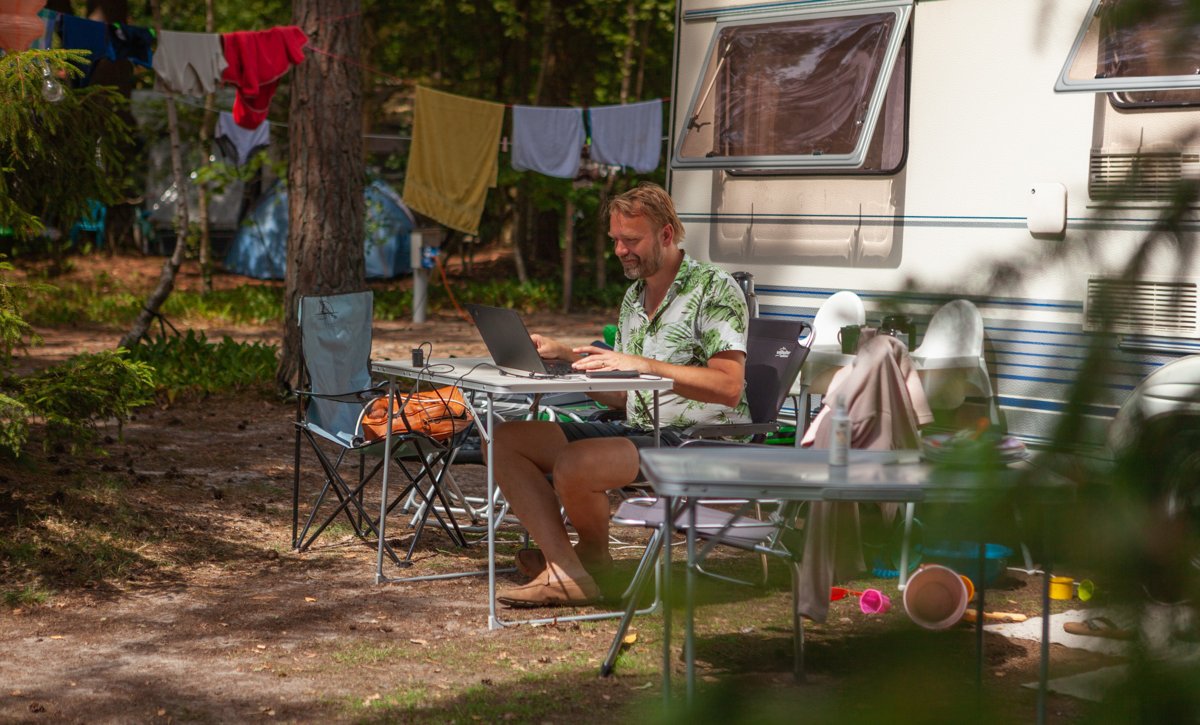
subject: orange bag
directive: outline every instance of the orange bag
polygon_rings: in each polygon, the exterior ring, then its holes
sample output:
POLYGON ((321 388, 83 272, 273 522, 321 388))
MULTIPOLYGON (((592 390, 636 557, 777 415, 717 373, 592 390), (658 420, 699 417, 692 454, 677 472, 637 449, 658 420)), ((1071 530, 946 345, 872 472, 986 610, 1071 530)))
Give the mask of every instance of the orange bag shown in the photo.
MULTIPOLYGON (((470 425, 472 418, 459 388, 455 386, 446 386, 426 391, 396 395, 393 402, 392 435, 414 432, 441 441, 446 440, 470 425)), ((386 436, 387 414, 387 396, 382 396, 373 400, 367 405, 362 418, 363 436, 368 442, 382 439, 386 436)))

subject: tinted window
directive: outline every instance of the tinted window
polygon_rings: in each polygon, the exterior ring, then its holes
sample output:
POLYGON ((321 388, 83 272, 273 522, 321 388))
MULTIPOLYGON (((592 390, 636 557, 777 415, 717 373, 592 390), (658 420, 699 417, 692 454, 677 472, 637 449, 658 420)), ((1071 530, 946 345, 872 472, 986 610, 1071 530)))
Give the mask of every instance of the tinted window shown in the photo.
MULTIPOLYGON (((737 167, 739 159, 754 157, 807 157, 807 167, 818 170, 821 157, 847 157, 860 153, 856 167, 871 170, 894 170, 903 159, 907 54, 900 49, 885 90, 879 81, 900 19, 894 12, 728 26, 719 29, 688 116, 678 155, 681 160, 729 160, 721 166, 737 167), (883 94, 883 106, 875 119, 868 114, 874 94, 883 94), (871 130, 869 149, 862 136, 871 130)), ((827 168, 836 166, 832 158, 827 168)))

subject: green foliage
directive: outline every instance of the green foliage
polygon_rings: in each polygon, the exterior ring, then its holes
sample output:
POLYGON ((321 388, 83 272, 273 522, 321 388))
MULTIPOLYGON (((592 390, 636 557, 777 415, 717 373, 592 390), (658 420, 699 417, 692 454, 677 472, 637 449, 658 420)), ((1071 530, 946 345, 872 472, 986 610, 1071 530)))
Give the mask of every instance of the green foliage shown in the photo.
MULTIPOLYGON (((212 4, 214 17, 214 32, 221 33, 270 27, 274 25, 287 25, 292 23, 292 0, 257 0, 250 4, 242 0, 214 0, 212 4)), ((205 31, 205 3, 188 0, 161 0, 160 9, 166 30, 201 32, 205 31)), ((149 3, 143 5, 147 17, 140 19, 143 24, 150 24, 149 3)), ((137 6, 131 3, 131 10, 136 12, 137 6)), ((136 23, 137 19, 131 16, 130 20, 136 23)))
POLYGON ((93 87, 67 91, 61 101, 51 104, 40 95, 44 67, 56 76, 71 77, 81 72, 71 61, 85 62, 89 54, 76 50, 30 51, 0 56, 0 226, 11 228, 18 239, 34 238, 50 222, 64 229, 87 213, 89 199, 111 204, 121 198, 121 179, 109 170, 123 167, 123 150, 130 140, 130 129, 121 114, 127 103, 113 87, 93 87))
POLYGON ((153 385, 156 394, 172 402, 185 395, 205 395, 221 391, 256 388, 267 389, 273 381, 277 362, 277 347, 268 344, 237 342, 226 335, 218 344, 209 342, 205 334, 190 330, 183 336, 164 336, 138 346, 131 351, 130 359, 152 370, 153 385))
POLYGON ((254 153, 245 164, 240 166, 226 161, 213 161, 196 169, 192 177, 197 185, 206 186, 210 193, 219 194, 224 192, 228 186, 238 181, 245 183, 251 182, 266 168, 274 178, 284 179, 287 175, 287 161, 272 159, 265 149, 254 153))
POLYGON ((4 603, 10 607, 35 606, 43 604, 49 599, 49 594, 45 591, 29 586, 17 589, 5 590, 3 597, 4 603))
POLYGON ((163 313, 171 317, 227 322, 231 324, 268 324, 281 322, 283 318, 283 287, 267 285, 244 285, 236 288, 214 291, 203 294, 195 292, 174 292, 163 306, 163 313))
MULTIPOLYGON (((36 289, 18 290, 18 297, 27 318, 33 324, 53 326, 77 324, 82 321, 99 324, 126 325, 135 317, 144 301, 144 294, 107 274, 99 274, 91 282, 61 285, 56 295, 38 294, 36 289)), ((216 290, 206 294, 189 291, 174 291, 161 310, 168 318, 237 324, 272 324, 282 320, 283 287, 271 285, 243 285, 235 288, 216 290)))
POLYGON ((29 419, 31 414, 30 410, 24 403, 0 392, 0 448, 13 457, 18 457, 28 438, 29 419))
MULTIPOLYGON (((480 281, 454 280, 453 295, 460 304, 475 303, 511 308, 527 313, 550 309, 558 309, 561 304, 561 281, 557 279, 522 282, 514 278, 480 281)), ((598 290, 589 280, 576 280, 574 291, 574 307, 578 310, 616 310, 627 287, 623 279, 598 290)), ((412 288, 376 289, 374 301, 374 313, 377 320, 397 320, 412 317, 412 288)), ((443 285, 431 285, 429 290, 428 310, 433 311, 446 311, 455 309, 443 285)))
MULTIPOLYGON (((422 4, 421 12, 397 14, 389 2, 365 0, 364 21, 368 30, 365 52, 375 66, 414 83, 485 100, 546 106, 583 106, 631 102, 670 95, 671 54, 675 3, 667 0, 579 0, 569 3, 556 0, 432 0, 422 4)), ((575 230, 579 261, 592 263, 593 239, 607 232, 607 221, 595 213, 606 180, 575 189, 570 181, 512 169, 508 152, 501 152, 498 188, 490 193, 478 236, 485 242, 512 237, 523 250, 532 277, 562 274, 558 254, 566 199, 571 195, 578 211, 575 230)), ((410 108, 411 86, 389 87, 385 79, 373 78, 380 109, 367 108, 369 116, 383 116, 388 108, 410 108)), ((397 180, 406 166, 408 148, 383 162, 397 180)), ((638 176, 621 174, 614 185, 613 194, 637 183, 638 176)), ((403 135, 412 116, 406 110, 394 119, 403 135)), ((660 172, 647 177, 661 181, 660 172)))
POLYGON ((28 293, 44 294, 53 288, 43 285, 34 284, 15 286, 10 283, 7 273, 13 270, 12 264, 0 260, 0 371, 9 370, 14 351, 27 345, 40 342, 40 338, 22 316, 19 300, 28 293))
POLYGON ((154 370, 149 364, 131 359, 127 350, 117 350, 76 356, 61 364, 17 381, 18 397, 32 413, 46 422, 48 444, 62 442, 75 449, 82 443, 90 442, 94 436, 97 425, 115 419, 119 424, 124 422, 136 408, 152 402, 154 370))

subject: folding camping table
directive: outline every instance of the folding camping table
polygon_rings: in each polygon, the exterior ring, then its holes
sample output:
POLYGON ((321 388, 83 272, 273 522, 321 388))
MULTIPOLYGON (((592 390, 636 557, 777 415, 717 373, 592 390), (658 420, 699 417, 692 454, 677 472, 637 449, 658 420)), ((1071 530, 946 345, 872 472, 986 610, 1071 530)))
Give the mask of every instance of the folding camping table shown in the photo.
MULTIPOLYGON (((501 620, 496 613, 496 581, 495 532, 497 520, 492 504, 496 497, 494 470, 493 441, 495 397, 502 395, 531 395, 582 392, 630 392, 643 391, 653 393, 654 442, 658 444, 659 430, 658 409, 660 392, 670 389, 674 382, 667 378, 645 375, 634 378, 588 378, 582 374, 557 377, 526 377, 504 372, 495 367, 490 358, 457 358, 430 361, 421 366, 413 366, 410 361, 384 361, 372 363, 371 371, 389 381, 389 410, 396 392, 396 381, 402 379, 425 382, 440 386, 457 385, 465 392, 481 393, 486 399, 486 409, 481 416, 475 408, 477 425, 482 421, 480 435, 486 446, 488 579, 489 614, 488 625, 491 630, 512 623, 501 620)), ((391 445, 392 438, 389 426, 385 447, 376 577, 376 584, 395 580, 383 575, 383 563, 391 445)), ((521 620, 525 623, 603 618, 611 614, 585 614, 534 620, 521 620)), ((449 574, 425 578, 447 578, 466 574, 449 574)))
MULTIPOLYGON (((986 476, 976 470, 939 468, 920 460, 917 451, 851 451, 849 465, 840 468, 828 465, 828 450, 736 446, 723 447, 646 450, 641 453, 641 469, 661 499, 667 521, 675 499, 684 498, 683 516, 688 516, 685 609, 685 641, 686 691, 689 702, 694 692, 693 580, 695 575, 695 505, 701 497, 758 500, 903 503, 978 504, 983 497, 1022 496, 1043 500, 1063 500, 1074 491, 1072 483, 1049 472, 1040 473, 1036 482, 1025 486, 1016 467, 989 470, 986 476)), ((1043 592, 1043 623, 1039 699, 1039 723, 1043 712, 1049 657, 1049 566, 1046 562, 1043 592)), ((670 698, 670 609, 664 607, 663 672, 664 697, 670 698)), ((982 676, 984 585, 977 589, 977 668, 982 676)), ((794 617, 797 673, 802 672, 803 634, 799 617, 794 617)), ((664 566, 664 597, 670 588, 669 566, 664 566)), ((669 560, 670 546, 664 545, 663 556, 669 560)))

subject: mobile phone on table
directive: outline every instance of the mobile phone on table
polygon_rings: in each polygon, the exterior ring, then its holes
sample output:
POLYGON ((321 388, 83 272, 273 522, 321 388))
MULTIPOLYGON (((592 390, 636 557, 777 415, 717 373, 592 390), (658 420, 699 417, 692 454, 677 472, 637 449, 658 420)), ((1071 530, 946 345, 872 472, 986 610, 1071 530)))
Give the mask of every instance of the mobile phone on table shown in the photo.
POLYGON ((585 372, 588 378, 636 378, 641 374, 635 370, 594 370, 585 372))

